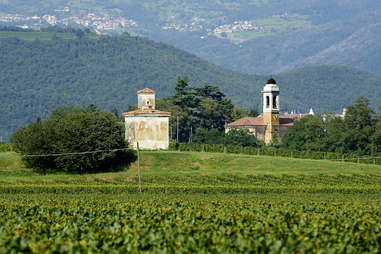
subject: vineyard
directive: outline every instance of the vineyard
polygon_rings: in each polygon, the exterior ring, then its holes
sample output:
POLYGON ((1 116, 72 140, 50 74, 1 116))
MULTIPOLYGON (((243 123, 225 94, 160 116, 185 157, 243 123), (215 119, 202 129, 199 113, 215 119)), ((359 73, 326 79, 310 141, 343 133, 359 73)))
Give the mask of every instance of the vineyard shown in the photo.
POLYGON ((0 253, 21 252, 64 252, 69 253, 108 252, 135 253, 139 252, 188 253, 254 252, 277 253, 379 253, 381 249, 381 166, 377 165, 250 156, 206 153, 174 152, 142 152, 142 165, 143 193, 138 192, 136 165, 122 172, 94 174, 53 174, 41 175, 24 167, 16 153, 0 153, 0 253))

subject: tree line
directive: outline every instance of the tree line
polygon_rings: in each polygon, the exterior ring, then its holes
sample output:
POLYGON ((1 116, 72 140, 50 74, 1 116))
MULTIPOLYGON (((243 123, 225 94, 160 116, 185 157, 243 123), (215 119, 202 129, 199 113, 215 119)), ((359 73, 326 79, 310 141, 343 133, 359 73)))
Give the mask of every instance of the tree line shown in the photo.
POLYGON ((345 116, 344 118, 338 117, 334 114, 327 114, 305 117, 300 120, 295 122, 293 127, 288 130, 282 141, 282 147, 298 150, 323 151, 341 153, 356 153, 359 155, 373 155, 381 152, 381 121, 380 106, 378 112, 374 111, 369 105, 369 100, 364 97, 359 97, 354 104, 347 107, 345 116))
MULTIPOLYGON (((175 93, 171 96, 158 100, 157 107, 173 113, 170 119, 171 133, 171 140, 178 142, 190 142, 202 144, 220 144, 258 147, 266 145, 259 141, 246 129, 238 128, 225 134, 225 124, 247 116, 258 116, 256 109, 251 110, 235 107, 229 98, 216 87, 208 85, 197 87, 190 86, 187 76, 183 79, 179 77, 175 86, 175 93)), ((294 126, 290 127, 282 140, 274 139, 270 146, 285 148, 292 150, 343 153, 355 153, 359 155, 371 155, 381 152, 381 105, 377 112, 371 108, 369 100, 364 97, 359 97, 354 103, 346 108, 345 118, 340 117, 333 113, 327 113, 314 116, 307 116, 294 122, 294 126)))

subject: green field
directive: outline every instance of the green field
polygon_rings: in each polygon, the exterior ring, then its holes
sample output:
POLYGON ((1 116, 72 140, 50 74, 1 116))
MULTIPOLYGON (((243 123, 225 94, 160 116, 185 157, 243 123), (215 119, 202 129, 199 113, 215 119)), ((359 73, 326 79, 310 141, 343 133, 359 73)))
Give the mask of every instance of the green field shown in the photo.
POLYGON ((379 253, 381 248, 381 166, 375 165, 240 155, 184 152, 153 152, 145 151, 141 154, 143 193, 138 193, 137 164, 123 171, 97 174, 53 174, 41 175, 24 167, 16 153, 0 153, 0 252, 22 251, 35 252, 108 252, 112 250, 119 252, 184 252, 188 253, 203 252, 226 252, 307 253, 316 252, 327 253, 362 252, 379 253))

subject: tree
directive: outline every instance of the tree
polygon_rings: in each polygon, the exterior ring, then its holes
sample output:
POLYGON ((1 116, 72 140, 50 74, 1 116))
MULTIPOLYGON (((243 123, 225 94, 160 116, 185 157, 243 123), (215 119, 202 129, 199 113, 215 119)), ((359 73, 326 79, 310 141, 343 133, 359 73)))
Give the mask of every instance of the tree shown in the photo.
POLYGON ((301 119, 302 120, 295 121, 293 126, 288 130, 283 138, 282 142, 282 146, 295 150, 305 150, 320 151, 324 150, 324 141, 326 137, 326 134, 324 120, 319 116, 308 116, 301 119))
POLYGON ((217 129, 197 129, 195 134, 192 136, 192 140, 194 143, 205 144, 224 144, 225 140, 224 142, 225 135, 224 132, 221 131, 217 129))
POLYGON ((381 152, 381 105, 378 105, 376 119, 376 121, 374 129, 374 133, 372 137, 372 153, 375 154, 381 152))
POLYGON ((375 122, 374 117, 374 112, 369 106, 369 100, 363 97, 359 97, 353 105, 347 107, 347 112, 344 120, 345 130, 343 134, 343 142, 345 151, 355 151, 359 153, 370 154, 372 149, 371 145, 372 143, 371 138, 374 132, 374 126, 375 122))
POLYGON ((96 172, 108 170, 116 170, 125 165, 128 165, 136 159, 135 155, 131 150, 127 150, 127 145, 123 136, 123 126, 113 114, 108 112, 98 110, 88 113, 77 113, 67 114, 59 118, 54 117, 43 122, 30 124, 28 127, 23 127, 14 133, 11 140, 15 149, 23 155, 45 155, 47 156, 27 157, 22 157, 27 166, 44 171, 48 169, 54 169, 60 171, 85 173, 86 172, 96 172), (58 156, 51 156, 51 154, 63 154, 58 156))
POLYGON ((224 130, 225 122, 230 121, 234 106, 233 105, 230 99, 227 98, 225 94, 220 91, 218 87, 207 85, 200 87, 193 87, 189 85, 189 81, 187 77, 183 79, 179 77, 175 86, 175 94, 171 97, 171 103, 175 106, 177 106, 176 111, 177 110, 176 114, 172 114, 176 119, 170 121, 174 121, 176 127, 177 125, 177 116, 179 121, 179 142, 187 142, 192 132, 199 128, 224 130))
POLYGON ((246 146, 244 147, 249 146, 258 147, 262 145, 256 138, 248 129, 244 128, 233 128, 229 130, 229 131, 225 136, 225 145, 229 145, 246 146))
POLYGON ((335 116, 334 114, 327 114, 325 117, 325 130, 326 134, 324 142, 325 151, 332 152, 344 152, 344 139, 343 134, 345 131, 345 127, 343 118, 335 116))
POLYGON ((67 115, 74 114, 85 113, 89 113, 97 111, 98 109, 96 106, 92 105, 90 105, 86 107, 82 107, 74 105, 70 105, 66 106, 62 106, 55 109, 51 111, 50 118, 51 119, 58 120, 67 116, 67 115))

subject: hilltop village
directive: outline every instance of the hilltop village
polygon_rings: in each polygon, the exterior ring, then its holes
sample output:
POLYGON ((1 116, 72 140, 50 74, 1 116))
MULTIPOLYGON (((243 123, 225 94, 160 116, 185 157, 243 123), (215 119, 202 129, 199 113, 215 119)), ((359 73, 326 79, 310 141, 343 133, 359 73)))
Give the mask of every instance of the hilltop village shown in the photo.
MULTIPOLYGON (((74 10, 67 6, 60 9, 55 9, 42 15, 27 15, 16 13, 4 13, 0 11, 0 24, 13 25, 26 29, 33 28, 39 28, 47 25, 54 26, 79 26, 86 28, 94 29, 95 33, 102 34, 117 31, 119 32, 128 31, 139 26, 138 22, 132 18, 125 15, 121 15, 120 10, 105 10, 99 13, 74 10)), ((292 22, 300 18, 294 15, 290 15, 286 13, 272 17, 276 22, 272 23, 267 20, 236 20, 223 24, 214 24, 205 18, 195 16, 188 20, 177 21, 175 16, 169 17, 167 21, 163 22, 160 26, 160 30, 172 30, 180 32, 192 32, 197 31, 203 33, 201 40, 206 36, 214 36, 218 38, 225 38, 230 37, 235 33, 246 32, 269 33, 282 28, 281 22, 292 22)))

